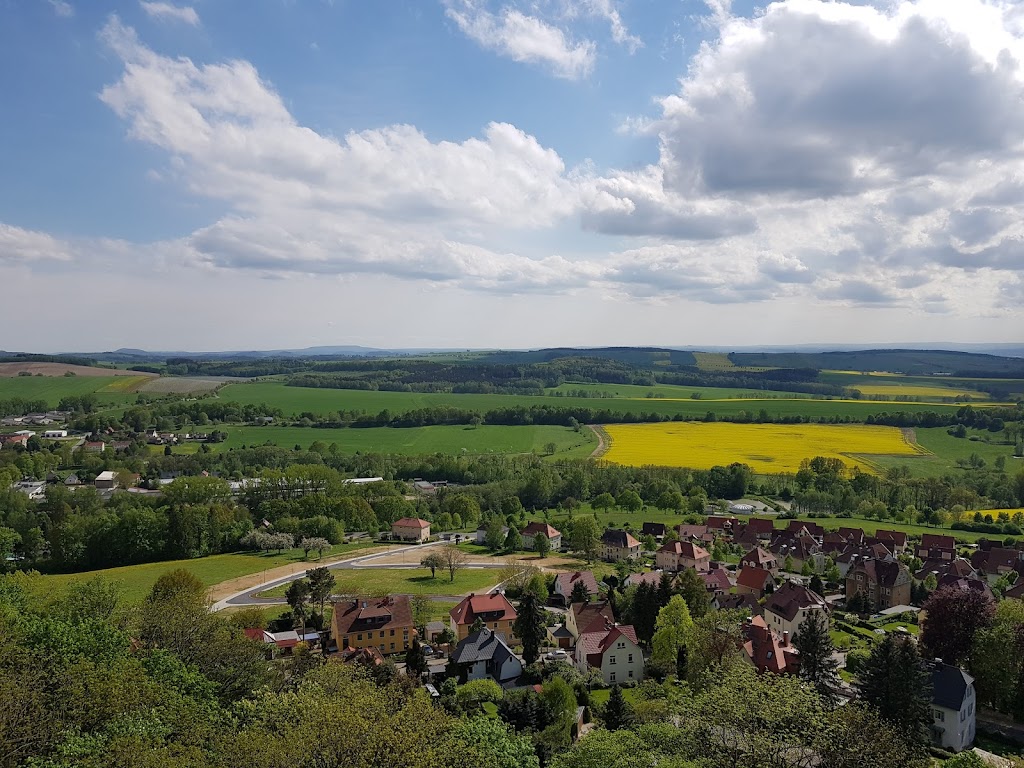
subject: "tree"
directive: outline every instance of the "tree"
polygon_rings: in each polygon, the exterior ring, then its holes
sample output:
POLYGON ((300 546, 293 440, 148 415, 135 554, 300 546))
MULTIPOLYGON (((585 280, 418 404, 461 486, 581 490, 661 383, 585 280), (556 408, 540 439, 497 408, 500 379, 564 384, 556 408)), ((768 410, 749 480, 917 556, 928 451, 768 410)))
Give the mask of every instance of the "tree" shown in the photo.
POLYGON ((787 555, 784 561, 783 568, 786 572, 793 572, 795 567, 793 559, 791 555, 787 555))
POLYGON ((917 745, 928 744, 931 721, 931 676, 919 654, 916 645, 908 639, 888 634, 873 646, 860 676, 862 697, 881 717, 901 729, 908 740, 917 745))
POLYGON ((514 526, 510 527, 504 543, 504 549, 508 552, 515 552, 522 549, 523 545, 522 537, 518 529, 514 526))
POLYGON ((824 596, 824 585, 821 578, 816 573, 810 579, 809 589, 820 596, 824 596))
POLYGON ((987 594, 973 589, 963 590, 952 586, 941 588, 933 593, 921 608, 927 617, 921 631, 920 639, 929 654, 953 665, 957 665, 968 657, 977 631, 991 625, 995 616, 995 604, 987 594))
POLYGON ((22 540, 21 535, 15 530, 11 528, 0 527, 0 566, 6 557, 16 552, 22 540))
POLYGON ((532 590, 526 590, 521 598, 517 611, 517 617, 513 623, 513 633, 523 644, 523 658, 526 664, 532 664, 540 657, 539 649, 546 635, 545 613, 543 605, 532 590))
POLYGON ((431 616, 431 599, 425 595, 413 595, 410 599, 410 603, 412 611, 413 624, 422 631, 431 616))
POLYGON ((626 592, 631 596, 628 623, 633 625, 639 642, 646 646, 650 645, 654 634, 656 622, 660 606, 658 599, 658 589, 646 582, 641 582, 640 584, 629 588, 626 592))
POLYGON ((503 693, 501 687, 493 680, 489 678, 485 678, 467 682, 458 688, 456 694, 459 705, 466 713, 474 713, 485 703, 491 703, 496 704, 501 701, 503 693))
MULTIPOLYGON (((862 768, 867 765, 876 768, 927 768, 931 763, 925 750, 921 746, 908 744, 900 730, 881 718, 870 708, 860 703, 851 703, 831 711, 823 729, 819 731, 813 747, 820 761, 816 768, 862 768)), ((951 761, 944 761, 944 767, 949 765, 951 761)))
POLYGON ((603 719, 606 729, 613 731, 628 726, 632 720, 632 709, 623 694, 620 686, 616 684, 612 687, 609 699, 603 710, 603 719))
POLYGON ((605 492, 598 495, 592 500, 591 505, 594 509, 605 511, 615 506, 616 502, 615 498, 609 493, 605 492))
POLYGON ((693 631, 693 623, 687 604, 681 595, 673 595, 666 606, 658 612, 652 643, 652 661, 662 669, 674 671, 681 678, 685 678, 687 645, 693 631))
POLYGON ((839 686, 838 663, 833 655, 835 650, 829 630, 829 619, 823 610, 811 610, 808 614, 793 639, 793 645, 799 652, 799 677, 813 685, 826 702, 835 704, 835 691, 839 686))
POLYGON ((577 704, 577 698, 571 686, 560 676, 556 675, 544 683, 541 693, 541 698, 546 707, 549 721, 553 723, 560 723, 569 724, 574 721, 577 704))
POLYGON ((418 638, 414 637, 412 643, 407 651, 405 658, 406 670, 406 674, 413 679, 420 679, 428 670, 428 665, 425 653, 419 642, 418 638))
POLYGON ((324 551, 330 549, 330 543, 327 539, 320 537, 308 537, 302 539, 299 544, 304 553, 304 559, 308 559, 309 551, 314 550, 318 551, 318 559, 322 559, 324 551))
POLYGON ((441 553, 444 567, 448 570, 450 578, 450 582, 454 582, 456 573, 464 567, 468 559, 466 553, 453 544, 450 544, 443 547, 441 553))
POLYGON ((591 598, 590 592, 587 586, 582 579, 577 580, 572 589, 570 597, 570 603, 589 603, 591 598))
POLYGON ((451 736, 466 746, 460 748, 458 753, 461 764, 469 766, 487 766, 495 768, 538 768, 539 762, 529 735, 518 735, 510 730, 504 722, 488 717, 471 717, 455 722, 451 736))
POLYGON ((504 544, 505 536, 503 529, 502 519, 497 515, 492 515, 488 520, 485 530, 485 545, 490 551, 495 552, 499 551, 504 544))
POLYGON ((546 534, 542 532, 538 532, 534 537, 534 550, 538 555, 539 558, 544 559, 549 553, 551 548, 550 541, 546 534))
POLYGON ((335 575, 327 568, 323 567, 319 567, 307 571, 306 578, 309 585, 309 599, 319 605, 319 614, 323 618, 325 602, 329 598, 336 583, 335 575))
POLYGON ((711 600, 704 582, 694 569, 688 568, 681 571, 677 576, 675 589, 683 598, 686 602, 692 618, 697 619, 707 614, 711 607, 711 600))
POLYGON ((423 557, 420 562, 421 567, 428 568, 431 572, 431 578, 436 578, 436 571, 437 569, 446 567, 446 561, 442 554, 436 551, 432 551, 423 557))
POLYGON ((305 623, 308 615, 307 604, 310 598, 310 587, 309 582, 305 579, 300 579, 291 583, 286 592, 286 599, 292 611, 294 617, 300 621, 301 629, 303 635, 305 632, 305 623))
POLYGON ((180 568, 163 573, 157 580, 152 587, 147 600, 152 603, 171 599, 181 595, 185 595, 198 601, 205 601, 206 586, 195 574, 188 570, 180 568))
POLYGON ((641 510, 643 506, 643 501, 639 494, 632 490, 626 490, 620 493, 616 501, 617 506, 630 512, 636 512, 641 510))
POLYGON ((571 548, 575 551, 582 553, 588 563, 592 561, 596 555, 600 541, 601 532, 595 519, 589 515, 573 518, 569 538, 571 548))
POLYGON ((1001 712, 1016 714, 1018 718, 1024 719, 1024 602, 1007 598, 998 604, 993 623, 976 633, 970 656, 970 671, 974 675, 979 703, 984 703, 1001 712))

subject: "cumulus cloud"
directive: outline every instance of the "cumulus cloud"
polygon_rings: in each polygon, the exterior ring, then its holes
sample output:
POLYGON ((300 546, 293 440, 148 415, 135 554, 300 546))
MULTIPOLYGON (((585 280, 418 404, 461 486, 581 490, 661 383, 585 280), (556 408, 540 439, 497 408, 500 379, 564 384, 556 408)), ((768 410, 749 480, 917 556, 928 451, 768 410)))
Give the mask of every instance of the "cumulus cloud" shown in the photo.
POLYGON ((194 8, 186 6, 176 6, 170 3, 144 0, 140 0, 141 7, 150 17, 164 21, 177 21, 193 26, 199 26, 200 20, 198 15, 194 8))
POLYGON ((483 47, 519 62, 545 65, 556 76, 572 80, 584 78, 590 74, 596 60, 596 45, 590 40, 575 41, 564 31, 538 17, 525 14, 516 9, 507 7, 496 13, 489 12, 478 0, 463 0, 448 5, 447 14, 465 35, 483 47))

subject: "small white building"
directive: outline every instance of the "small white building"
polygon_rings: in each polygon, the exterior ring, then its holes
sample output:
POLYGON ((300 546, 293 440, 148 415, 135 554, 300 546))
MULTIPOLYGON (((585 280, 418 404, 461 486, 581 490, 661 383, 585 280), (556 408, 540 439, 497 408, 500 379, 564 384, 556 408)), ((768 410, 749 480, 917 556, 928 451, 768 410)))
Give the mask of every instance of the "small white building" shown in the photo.
POLYGON ((976 699, 973 678, 961 669, 955 666, 936 661, 932 673, 933 740, 935 745, 951 751, 958 752, 971 748, 975 737, 976 711, 976 699))
POLYGON ((48 430, 44 431, 43 438, 50 439, 58 439, 67 438, 69 431, 61 429, 62 430, 48 430))
POLYGON ((115 474, 113 471, 107 470, 98 474, 95 479, 94 484, 97 489, 114 489, 117 483, 115 474))

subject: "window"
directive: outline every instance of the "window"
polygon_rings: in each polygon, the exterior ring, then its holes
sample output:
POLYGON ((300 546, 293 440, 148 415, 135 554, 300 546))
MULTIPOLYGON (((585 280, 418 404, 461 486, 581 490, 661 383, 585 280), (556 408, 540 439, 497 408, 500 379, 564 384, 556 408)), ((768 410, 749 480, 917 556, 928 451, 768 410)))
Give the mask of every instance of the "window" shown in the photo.
POLYGON ((395 650, 395 643, 390 643, 390 650, 393 651, 395 650))
POLYGON ((633 678, 634 677, 634 673, 633 670, 629 670, 628 675, 629 678, 633 678))
POLYGON ((395 636, 395 631, 396 630, 392 629, 390 631, 390 636, 393 637, 395 636))
POLYGON ((616 676, 615 672, 611 672, 609 680, 612 684, 616 682, 616 676))
POLYGON ((357 640, 361 641, 363 638, 361 633, 357 635, 357 640))
MULTIPOLYGON (((629 654, 628 657, 628 663, 632 664, 633 662, 633 654, 629 654)), ((631 677, 632 676, 632 672, 630 672, 631 677)))
POLYGON ((385 637, 385 633, 382 629, 380 632, 380 638, 384 638, 385 637))
POLYGON ((609 662, 611 665, 615 665, 616 663, 616 658, 613 654, 613 656, 610 656, 609 662))
POLYGON ((498 629, 498 624, 496 621, 493 625, 494 630, 495 629, 498 629))
POLYGON ((934 716, 935 720, 942 721, 944 721, 944 713, 940 710, 935 709, 937 710, 934 710, 934 716))
POLYGON ((624 649, 625 647, 625 643, 622 641, 621 641, 617 643, 617 648, 620 649, 624 649))

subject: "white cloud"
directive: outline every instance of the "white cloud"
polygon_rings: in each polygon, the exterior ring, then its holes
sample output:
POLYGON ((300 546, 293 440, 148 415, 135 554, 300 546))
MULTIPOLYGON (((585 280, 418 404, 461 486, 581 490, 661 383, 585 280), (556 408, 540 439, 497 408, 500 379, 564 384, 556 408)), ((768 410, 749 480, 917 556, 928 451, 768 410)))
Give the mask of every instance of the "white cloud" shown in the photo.
POLYGON ((62 18, 72 18, 75 14, 75 9, 70 3, 63 0, 48 0, 57 15, 62 18))
POLYGON ((199 26, 200 20, 198 15, 194 8, 187 6, 176 6, 170 3, 145 0, 140 0, 140 5, 147 15, 153 18, 164 21, 178 21, 193 26, 199 26))
POLYGON ((574 41, 562 30, 535 16, 527 15, 508 6, 498 13, 492 13, 482 6, 480 0, 462 0, 448 5, 446 12, 463 33, 483 47, 519 62, 545 65, 558 77, 574 80, 588 76, 593 69, 596 58, 596 45, 590 40, 574 41))
POLYGON ((634 53, 643 46, 642 40, 629 32, 627 25, 623 22, 615 0, 563 0, 565 4, 564 15, 569 18, 577 18, 583 16, 591 16, 604 19, 608 22, 613 41, 626 47, 630 53, 634 53))

